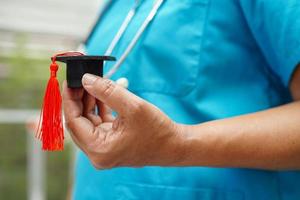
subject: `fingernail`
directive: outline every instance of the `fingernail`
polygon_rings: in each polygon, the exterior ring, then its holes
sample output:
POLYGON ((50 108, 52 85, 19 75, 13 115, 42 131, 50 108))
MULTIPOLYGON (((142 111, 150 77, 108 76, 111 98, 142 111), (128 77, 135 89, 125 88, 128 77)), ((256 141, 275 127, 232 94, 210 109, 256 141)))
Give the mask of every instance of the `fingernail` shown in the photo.
POLYGON ((84 85, 91 85, 96 81, 97 77, 97 76, 87 73, 85 74, 84 75, 82 79, 83 86, 84 85))

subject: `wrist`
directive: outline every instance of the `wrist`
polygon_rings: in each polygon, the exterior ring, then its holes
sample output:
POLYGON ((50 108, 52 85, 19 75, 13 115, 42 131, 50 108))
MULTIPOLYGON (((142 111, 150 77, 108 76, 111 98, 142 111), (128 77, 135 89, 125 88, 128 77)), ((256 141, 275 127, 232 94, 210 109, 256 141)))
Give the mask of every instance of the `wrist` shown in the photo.
POLYGON ((168 142, 168 163, 166 163, 166 165, 171 166, 180 166, 185 164, 186 159, 189 155, 188 150, 187 135, 189 127, 186 125, 180 124, 173 122, 172 127, 172 134, 168 142))
POLYGON ((175 159, 175 166, 205 166, 209 165, 210 159, 208 155, 212 155, 214 153, 211 151, 213 148, 213 138, 209 136, 207 126, 205 123, 197 126, 192 125, 176 124, 177 133, 176 131, 177 139, 177 154, 178 156, 176 161, 175 159))

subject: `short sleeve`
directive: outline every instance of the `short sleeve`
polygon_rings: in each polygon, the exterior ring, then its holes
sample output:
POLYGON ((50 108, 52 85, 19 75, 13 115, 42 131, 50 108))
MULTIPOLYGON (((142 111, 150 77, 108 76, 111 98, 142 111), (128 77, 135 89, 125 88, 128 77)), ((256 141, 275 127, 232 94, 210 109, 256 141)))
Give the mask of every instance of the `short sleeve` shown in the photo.
POLYGON ((300 59, 300 0, 239 0, 243 12, 251 30, 258 44, 272 69, 287 87, 293 72, 299 63, 300 59))

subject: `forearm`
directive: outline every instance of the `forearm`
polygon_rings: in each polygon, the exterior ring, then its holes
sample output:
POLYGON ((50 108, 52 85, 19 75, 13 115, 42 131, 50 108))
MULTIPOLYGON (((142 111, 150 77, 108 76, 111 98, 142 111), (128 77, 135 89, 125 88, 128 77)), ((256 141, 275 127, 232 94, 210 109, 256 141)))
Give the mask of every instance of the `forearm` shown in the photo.
POLYGON ((268 169, 300 169, 300 102, 293 103, 264 111, 227 119, 213 121, 193 126, 179 125, 181 134, 182 146, 181 144, 182 153, 181 160, 175 165, 188 166, 201 166, 232 167, 259 168, 268 169))

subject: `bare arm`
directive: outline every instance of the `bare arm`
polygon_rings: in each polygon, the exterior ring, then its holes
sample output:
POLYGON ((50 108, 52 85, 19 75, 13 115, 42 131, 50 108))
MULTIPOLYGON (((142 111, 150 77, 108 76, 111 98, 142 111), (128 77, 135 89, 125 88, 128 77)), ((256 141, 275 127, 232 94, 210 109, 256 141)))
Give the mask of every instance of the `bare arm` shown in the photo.
POLYGON ((264 168, 265 169, 300 169, 300 100, 300 84, 300 67, 296 70, 290 84, 291 92, 295 101, 292 103, 268 110, 227 119, 213 121, 193 126, 181 125, 181 131, 183 135, 183 151, 185 155, 179 165, 187 165, 229 167, 264 168))
POLYGON ((171 166, 202 166, 239 167, 273 169, 300 169, 300 100, 300 73, 300 67, 292 79, 290 86, 295 102, 286 105, 260 112, 227 119, 213 121, 197 125, 191 126, 176 124, 157 108, 151 104, 139 98, 125 89, 106 79, 86 74, 83 79, 84 90, 80 89, 75 90, 68 88, 64 85, 63 99, 66 123, 71 131, 71 135, 74 141, 86 154, 96 168, 109 168, 123 166, 144 166, 148 165, 171 166), (110 108, 118 113, 117 119, 113 117, 110 108), (94 112, 96 106, 101 109, 100 116, 94 112))

